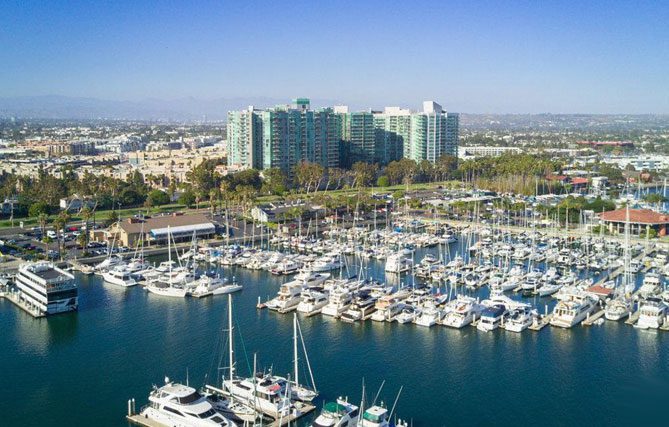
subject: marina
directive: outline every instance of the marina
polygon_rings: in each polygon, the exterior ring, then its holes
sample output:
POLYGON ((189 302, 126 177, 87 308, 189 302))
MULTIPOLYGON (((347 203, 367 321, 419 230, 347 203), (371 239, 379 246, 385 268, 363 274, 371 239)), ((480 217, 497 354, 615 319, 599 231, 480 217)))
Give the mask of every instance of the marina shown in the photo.
MULTIPOLYGON (((561 341, 572 342, 572 357, 583 358, 589 346, 606 347, 605 342, 654 333, 658 352, 667 351, 661 338, 667 321, 654 332, 627 326, 626 322, 636 323, 640 304, 625 322, 604 321, 603 301, 581 318, 584 327, 553 328, 555 305, 570 295, 586 295, 593 286, 613 290, 629 268, 615 263, 593 272, 575 265, 579 257, 563 257, 565 244, 575 248, 574 243, 537 236, 456 231, 443 238, 430 233, 357 231, 356 245, 337 235, 340 256, 332 254, 331 243, 313 239, 267 240, 264 247, 223 246, 215 248, 194 244, 157 259, 130 254, 125 261, 99 261, 110 269, 125 265, 143 273, 136 275, 139 287, 106 283, 102 270, 92 274, 74 272, 80 291, 79 313, 49 318, 50 325, 78 323, 77 329, 88 326, 84 319, 107 312, 122 320, 118 325, 106 324, 103 329, 128 327, 127 331, 113 333, 122 337, 113 347, 131 343, 136 359, 148 371, 128 381, 127 397, 141 402, 149 384, 158 383, 163 376, 181 374, 204 385, 221 373, 217 360, 227 342, 216 338, 222 330, 239 329, 236 370, 271 372, 300 372, 291 366, 296 323, 299 318, 320 395, 313 403, 296 401, 302 410, 268 420, 265 425, 310 425, 322 404, 346 393, 355 402, 360 400, 360 381, 386 381, 411 391, 398 401, 398 412, 414 425, 441 425, 444 415, 429 415, 436 407, 459 401, 460 397, 445 393, 433 402, 416 389, 417 383, 402 370, 405 359, 417 358, 410 368, 419 378, 438 365, 437 379, 445 385, 454 368, 474 369, 473 363, 484 364, 483 370, 495 368, 466 350, 483 345, 488 358, 504 353, 551 373, 552 353, 561 341), (144 291, 153 270, 162 271, 172 288, 179 283, 198 283, 204 277, 219 277, 222 283, 237 283, 240 289, 234 293, 235 316, 226 328, 227 298, 213 295, 203 298, 167 297, 144 291), (401 256, 413 266, 402 274, 387 271, 384 257, 361 255, 372 252, 394 254, 399 244, 414 246, 401 256), (190 345, 168 354, 159 342, 151 344, 156 325, 162 339, 188 339, 190 345), (536 261, 520 245, 541 241, 535 252, 551 260, 536 261), (333 295, 347 296, 331 316, 324 315, 333 295), (274 275, 275 265, 298 264, 295 272, 274 275), (558 288, 553 296, 539 296, 537 290, 552 283, 558 288), (378 356, 385 358, 403 348, 381 367, 372 365, 378 356), (483 327, 481 314, 494 308, 492 320, 483 327), (351 378, 345 391, 336 379, 343 374, 351 378), (361 363, 354 369, 349 365, 349 357, 361 363), (336 359, 337 367, 327 368, 336 359), (318 265, 315 272, 307 266, 318 265), (279 305, 273 301, 278 292, 279 305)), ((637 247, 631 260, 637 260, 636 293, 649 271, 663 271, 653 263, 665 252, 637 247)), ((615 251, 619 260, 623 246, 594 239, 577 251, 600 246, 605 252, 615 251)), ((148 426, 161 425, 133 411, 127 413, 129 423, 148 426)), ((22 323, 20 312, 3 309, 0 314, 22 323)), ((505 389, 521 386, 512 376, 502 376, 505 389)), ((495 405, 496 411, 481 415, 492 422, 501 410, 495 405)), ((604 262, 607 256, 587 257, 592 264, 604 262)), ((109 418, 118 420, 119 411, 107 411, 109 418)), ((484 377, 472 374, 471 382, 484 381, 484 377)))

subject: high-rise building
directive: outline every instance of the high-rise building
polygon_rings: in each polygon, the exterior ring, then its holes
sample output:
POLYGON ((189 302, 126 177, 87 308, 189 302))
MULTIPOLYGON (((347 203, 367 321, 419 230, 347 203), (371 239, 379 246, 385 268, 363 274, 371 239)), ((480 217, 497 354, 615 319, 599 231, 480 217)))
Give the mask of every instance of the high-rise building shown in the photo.
POLYGON ((409 150, 410 146, 411 112, 409 109, 404 109, 397 107, 386 107, 383 113, 378 113, 374 114, 374 120, 376 139, 376 161, 382 164, 386 164, 392 161, 398 160, 404 156, 404 152, 409 150))
POLYGON ((348 107, 338 107, 335 111, 339 111, 341 127, 341 140, 348 152, 347 156, 349 160, 345 166, 349 166, 353 163, 360 161, 371 163, 376 160, 376 140, 374 122, 374 116, 372 112, 348 112, 348 107))
POLYGON ((445 155, 457 156, 459 116, 454 113, 446 113, 439 104, 431 101, 427 101, 423 103, 423 111, 419 113, 415 113, 411 115, 411 131, 409 148, 408 152, 405 150, 404 156, 419 162, 426 160, 433 162, 437 161, 441 157, 445 155))
POLYGON ((250 109, 238 112, 229 112, 228 117, 228 165, 251 167, 259 169, 278 168, 291 175, 294 167, 301 162, 311 162, 320 164, 325 167, 337 167, 339 163, 340 121, 332 109, 311 110, 309 100, 305 98, 298 98, 290 105, 261 110, 250 109))
POLYGON ((262 124, 257 110, 250 106, 247 110, 228 112, 227 137, 228 166, 243 166, 260 169, 263 167, 262 150, 262 124))
POLYGON ((314 162, 326 167, 349 167, 357 161, 385 164, 403 157, 412 159, 418 162, 425 160, 434 162, 444 155, 457 156, 459 116, 453 113, 446 113, 439 104, 429 101, 423 102, 423 111, 415 112, 397 107, 388 107, 382 112, 365 111, 361 112, 351 112, 344 106, 312 110, 308 98, 296 98, 291 105, 279 106, 264 110, 250 109, 228 113, 228 164, 263 169, 276 167, 291 175, 295 166, 301 162, 314 162))

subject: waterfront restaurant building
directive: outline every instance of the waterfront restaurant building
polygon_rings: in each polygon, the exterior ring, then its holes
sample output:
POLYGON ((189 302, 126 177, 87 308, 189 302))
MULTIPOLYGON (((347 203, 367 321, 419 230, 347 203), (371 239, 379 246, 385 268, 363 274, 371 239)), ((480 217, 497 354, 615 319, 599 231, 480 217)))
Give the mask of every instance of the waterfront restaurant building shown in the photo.
MULTIPOLYGON (((651 229, 655 230, 658 236, 665 236, 667 233, 667 227, 669 224, 669 215, 662 214, 649 209, 629 209, 630 235, 638 235, 651 229)), ((626 213, 626 209, 619 209, 598 214, 602 224, 606 226, 609 232, 621 234, 625 233, 626 213)))
POLYGON ((143 236, 144 243, 149 245, 154 243, 165 244, 167 241, 168 232, 171 233, 175 242, 180 242, 192 240, 194 232, 197 238, 211 238, 215 235, 216 228, 215 224, 204 215, 200 214, 187 215, 175 213, 175 214, 147 218, 143 219, 139 218, 129 218, 118 223, 109 229, 108 239, 112 239, 115 234, 119 245, 130 247, 135 246, 143 236))

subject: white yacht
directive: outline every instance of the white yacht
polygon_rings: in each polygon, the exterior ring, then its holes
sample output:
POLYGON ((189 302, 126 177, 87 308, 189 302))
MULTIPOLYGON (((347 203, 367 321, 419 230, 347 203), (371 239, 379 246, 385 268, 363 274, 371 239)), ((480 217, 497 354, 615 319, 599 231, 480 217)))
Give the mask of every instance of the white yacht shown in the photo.
POLYGON ((201 297, 216 295, 221 295, 236 292, 242 290, 242 286, 235 282, 231 283, 219 276, 202 275, 198 280, 194 282, 192 287, 191 296, 200 298, 201 297))
POLYGON ((321 311, 321 315, 332 316, 337 318, 340 316, 347 310, 351 303, 352 299, 351 293, 347 288, 340 286, 333 289, 330 293, 328 304, 323 307, 321 311))
POLYGON ((319 273, 308 271, 303 271, 294 276, 294 280, 303 282, 306 287, 314 287, 322 285, 322 284, 331 277, 330 273, 319 273))
POLYGON ((125 266, 118 266, 109 269, 101 274, 103 278, 105 283, 109 283, 115 285, 125 287, 131 287, 137 285, 137 282, 130 271, 125 268, 125 266))
POLYGON ((580 292, 571 292, 564 295, 554 308, 550 324, 557 327, 570 328, 580 323, 591 313, 596 309, 596 298, 582 291, 580 292))
POLYGON ((655 296, 660 293, 661 289, 661 280, 658 274, 653 273, 649 273, 644 276, 643 282, 638 292, 639 297, 643 298, 647 298, 655 296))
POLYGON ((669 311, 667 306, 663 301, 658 298, 649 298, 640 304, 638 322, 633 326, 640 329, 657 329, 664 324, 668 311, 669 311))
POLYGON ((302 265, 292 260, 288 259, 282 261, 273 268, 271 269, 271 273, 275 275, 288 275, 293 274, 298 272, 302 265))
POLYGON ((171 283, 163 278, 160 278, 149 281, 144 288, 149 292, 156 295, 162 296, 182 298, 186 297, 188 294, 188 288, 181 286, 177 286, 171 283))
POLYGON ((301 294, 304 289, 303 283, 299 281, 295 280, 282 284, 276 297, 266 303, 267 308, 278 311, 285 312, 296 309, 301 299, 301 294))
POLYGON ((139 414, 147 419, 166 426, 191 427, 219 426, 233 427, 237 425, 214 409, 211 403, 195 389, 188 386, 167 381, 167 384, 159 388, 155 388, 149 395, 149 403, 139 414))
POLYGON ((395 315, 395 321, 401 324, 414 322, 416 318, 420 315, 420 310, 410 305, 405 305, 399 314, 395 315))
POLYGON ((411 251, 407 250, 403 250, 388 256, 385 265, 385 272, 394 273, 398 274, 409 270, 413 267, 413 262, 411 258, 411 251))
POLYGON ((500 327, 503 319, 506 314, 507 314, 507 310, 505 306, 501 304, 497 304, 486 307, 482 312, 481 316, 476 326, 478 330, 488 332, 496 329, 500 327))
POLYGON ((441 321, 442 315, 442 311, 437 307, 435 303, 431 301, 425 305, 419 316, 415 317, 414 323, 419 326, 430 327, 436 324, 441 321))
POLYGON ((309 267, 312 272, 325 272, 341 268, 343 264, 342 260, 341 255, 337 254, 330 254, 322 256, 318 259, 309 267))
POLYGON ((354 322, 364 320, 375 311, 375 305, 377 298, 373 297, 368 291, 359 291, 354 297, 350 306, 340 317, 343 322, 354 322))
POLYGON ((389 412, 387 408, 375 405, 364 411, 358 422, 357 427, 390 427, 391 425, 397 427, 408 427, 408 424, 400 421, 396 424, 391 424, 389 420, 389 412))
POLYGON ((617 321, 629 316, 632 310, 632 301, 629 299, 621 296, 608 301, 606 305, 604 315, 607 320, 617 321))
POLYGON ((473 298, 468 296, 458 295, 456 299, 450 303, 454 304, 454 308, 446 314, 442 320, 442 325, 457 328, 461 328, 472 323, 479 318, 483 309, 481 305, 473 298))
POLYGON ((280 379, 268 375, 258 374, 253 378, 243 379, 239 378, 224 380, 224 388, 231 394, 233 399, 240 401, 244 404, 253 407, 260 412, 275 418, 285 417, 290 414, 292 406, 290 400, 284 391, 284 387, 285 383, 280 379))
POLYGON ((375 305, 376 311, 372 314, 371 319, 374 321, 392 321, 395 316, 400 313, 404 305, 403 300, 406 296, 402 297, 399 293, 389 295, 385 295, 378 299, 375 305))
POLYGON ((325 404, 320 414, 311 425, 311 427, 353 427, 357 426, 357 421, 359 413, 359 408, 356 406, 343 399, 339 398, 334 402, 329 402, 325 404))
POLYGON ((299 304, 297 306, 297 311, 306 314, 307 316, 311 316, 320 313, 322 308, 328 303, 328 294, 319 288, 310 288, 302 291, 299 304))
POLYGON ((508 316, 504 321, 504 329, 508 331, 515 332, 521 332, 528 328, 532 324, 535 317, 535 313, 528 307, 521 307, 523 308, 512 309, 508 316))
POLYGON ((54 263, 41 261, 33 263, 27 263, 20 266, 15 277, 15 283, 20 292, 19 297, 34 307, 42 314, 50 315, 63 312, 76 311, 78 307, 78 289, 73 275, 57 267, 54 263))

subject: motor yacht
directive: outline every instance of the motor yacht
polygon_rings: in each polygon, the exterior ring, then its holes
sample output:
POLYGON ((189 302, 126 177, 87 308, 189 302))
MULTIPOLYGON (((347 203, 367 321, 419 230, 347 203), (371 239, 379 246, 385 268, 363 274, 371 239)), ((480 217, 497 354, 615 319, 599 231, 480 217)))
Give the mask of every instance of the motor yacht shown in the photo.
POLYGON ((474 298, 462 295, 458 295, 455 300, 452 301, 453 309, 446 314, 442 320, 442 325, 457 328, 461 328, 472 323, 479 318, 483 309, 482 307, 474 298))
POLYGON ((419 316, 415 317, 414 323, 419 326, 430 327, 440 322, 442 318, 443 313, 436 305, 435 301, 429 301, 423 305, 423 308, 419 316))
POLYGON ((575 326, 581 322, 591 313, 596 309, 596 299, 591 295, 582 291, 573 291, 564 295, 554 308, 550 323, 553 326, 568 328, 575 326))
POLYGON ((242 286, 236 282, 230 283, 225 279, 218 276, 203 275, 193 283, 192 290, 190 293, 192 297, 203 297, 215 295, 221 295, 239 291, 242 290, 242 286))
POLYGON ((375 305, 376 311, 372 314, 371 319, 374 321, 392 321, 395 316, 400 313, 404 305, 403 301, 407 296, 402 297, 398 291, 397 293, 383 296, 377 300, 375 305))
POLYGON ((131 273, 123 266, 116 266, 118 267, 113 267, 106 271, 102 273, 102 275, 104 282, 118 286, 127 287, 131 287, 137 285, 137 282, 131 273))
POLYGON ((661 292, 662 283, 659 275, 655 273, 649 273, 644 276, 643 282, 638 292, 638 296, 643 299, 655 296, 661 292))
POLYGON ((401 324, 414 322, 415 320, 421 313, 420 309, 410 305, 405 305, 401 312, 395 316, 395 320, 401 324))
POLYGON ((345 322, 354 322, 366 319, 370 315, 375 311, 375 304, 378 299, 374 297, 367 291, 362 291, 362 290, 356 293, 350 306, 345 312, 341 314, 341 320, 345 322))
POLYGON ((486 307, 482 312, 481 316, 476 326, 478 330, 488 332, 496 329, 500 327, 503 319, 507 312, 507 308, 502 304, 497 304, 486 307))
POLYGON ((604 315, 607 320, 617 321, 629 316, 632 310, 632 303, 631 299, 626 298, 622 296, 617 298, 612 299, 607 302, 604 315))
POLYGON ((231 394, 232 398, 240 401, 244 404, 254 408, 258 411, 274 418, 286 417, 290 414, 292 407, 289 397, 286 394, 281 379, 260 373, 253 378, 238 378, 230 380, 225 380, 223 383, 225 389, 231 394))
POLYGON ((357 421, 359 414, 359 408, 356 406, 351 404, 346 400, 340 398, 333 402, 329 402, 325 404, 321 412, 311 425, 311 427, 354 427, 357 425, 357 421))
POLYGON ((160 425, 170 426, 197 427, 214 426, 233 427, 237 425, 217 411, 207 399, 192 387, 170 382, 167 378, 166 384, 159 388, 154 388, 149 396, 149 404, 141 410, 140 415, 160 425))
POLYGON ((289 282, 282 284, 276 297, 266 303, 267 308, 282 312, 286 312, 297 308, 297 306, 300 302, 302 292, 305 288, 302 282, 294 280, 289 282))
POLYGON ((297 311, 306 314, 307 316, 311 316, 320 313, 322 308, 328 303, 328 293, 319 288, 310 288, 302 291, 299 304, 297 306, 297 311))
POLYGON ((638 322, 634 326, 635 328, 644 329, 657 329, 664 324, 669 310, 667 305, 659 298, 651 297, 640 303, 638 322))
POLYGON ((343 314, 348 309, 351 304, 352 298, 352 292, 347 288, 343 286, 339 286, 334 288, 330 291, 329 300, 327 304, 321 309, 321 315, 330 316, 337 318, 343 314))
POLYGON ((411 251, 407 250, 403 250, 389 256, 386 261, 385 266, 385 272, 392 273, 397 273, 397 274, 408 271, 412 268, 413 262, 411 258, 411 251))
POLYGON ((521 332, 526 329, 532 324, 535 317, 536 317, 536 313, 528 307, 524 307, 511 310, 509 314, 504 321, 504 329, 509 331, 516 332, 521 332))

